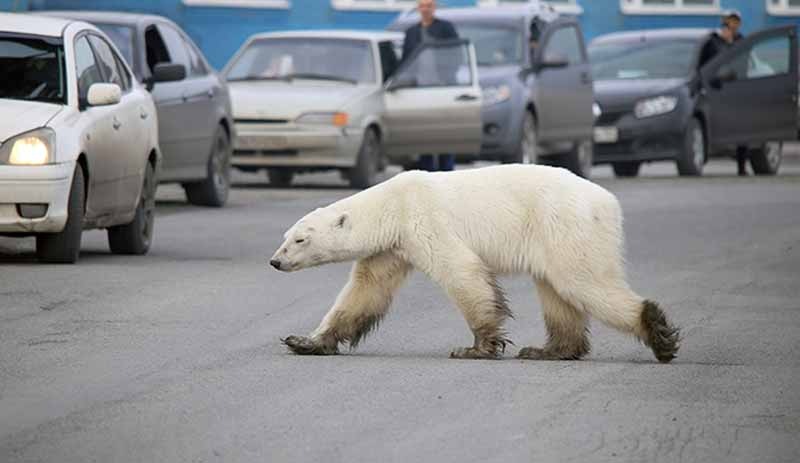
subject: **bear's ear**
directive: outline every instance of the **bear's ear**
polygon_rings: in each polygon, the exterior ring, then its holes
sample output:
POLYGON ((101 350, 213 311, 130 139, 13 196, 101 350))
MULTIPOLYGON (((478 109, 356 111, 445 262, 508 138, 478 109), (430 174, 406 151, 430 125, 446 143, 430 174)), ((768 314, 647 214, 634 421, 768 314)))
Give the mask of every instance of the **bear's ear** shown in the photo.
POLYGON ((335 223, 336 228, 344 228, 349 225, 349 217, 347 213, 342 213, 337 219, 335 223))

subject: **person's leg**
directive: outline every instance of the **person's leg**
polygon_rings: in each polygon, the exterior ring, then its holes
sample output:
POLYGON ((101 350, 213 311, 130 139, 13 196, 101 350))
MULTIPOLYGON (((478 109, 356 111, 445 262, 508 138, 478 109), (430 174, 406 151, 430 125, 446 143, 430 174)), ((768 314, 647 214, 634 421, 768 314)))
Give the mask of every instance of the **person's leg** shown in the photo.
POLYGON ((748 158, 748 146, 737 146, 736 153, 738 169, 738 176, 744 176, 748 175, 746 167, 747 162, 748 158))
POLYGON ((454 155, 450 154, 440 154, 438 157, 438 164, 439 162, 438 170, 443 171, 450 171, 454 170, 455 160, 454 155))
POLYGON ((427 171, 435 171, 435 160, 433 155, 428 154, 420 155, 418 163, 420 170, 427 171))

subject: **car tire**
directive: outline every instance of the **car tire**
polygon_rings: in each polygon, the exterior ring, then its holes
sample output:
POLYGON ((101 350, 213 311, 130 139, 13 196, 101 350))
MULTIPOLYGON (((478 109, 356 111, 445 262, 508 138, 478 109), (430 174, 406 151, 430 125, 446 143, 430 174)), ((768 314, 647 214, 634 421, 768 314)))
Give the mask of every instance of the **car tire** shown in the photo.
POLYGON ((225 205, 229 194, 230 186, 230 173, 231 147, 229 137, 224 127, 219 126, 215 135, 213 147, 207 162, 207 177, 203 181, 182 184, 189 202, 194 205, 214 207, 221 207, 225 205))
POLYGON ((290 169, 286 168, 271 168, 267 170, 267 175, 270 185, 276 187, 281 188, 285 188, 290 186, 293 180, 294 175, 294 171, 290 169))
POLYGON ((783 143, 779 142, 769 142, 758 148, 749 152, 751 167, 756 175, 765 175, 769 176, 777 174, 782 160, 783 152, 783 143))
POLYGON ((349 181, 351 188, 358 189, 363 189, 368 188, 377 183, 377 176, 381 160, 381 146, 379 137, 374 129, 368 128, 364 133, 364 137, 358 154, 356 166, 349 170, 349 181))
POLYGON ((518 163, 521 164, 536 164, 539 162, 538 155, 538 138, 537 134, 538 129, 535 117, 531 112, 526 110, 525 113, 519 140, 516 151, 512 157, 504 159, 501 163, 506 164, 518 163))
POLYGON ((683 144, 676 163, 679 175, 684 176, 701 176, 707 157, 707 146, 705 133, 702 125, 697 118, 692 118, 688 124, 684 133, 683 144))
POLYGON ((590 140, 576 142, 574 149, 565 154, 560 155, 555 158, 553 164, 567 169, 580 177, 587 178, 591 177, 591 171, 593 164, 593 142, 590 140))
POLYGON ((616 177, 636 177, 640 171, 641 162, 635 161, 630 161, 626 162, 621 162, 613 163, 612 167, 616 177))
POLYGON ((129 223, 108 228, 108 239, 111 252, 115 254, 136 255, 143 255, 148 252, 152 241, 155 217, 155 201, 156 185, 155 172, 151 163, 147 162, 140 196, 133 220, 129 223))
POLYGON ((61 232, 36 235, 36 254, 39 261, 50 263, 75 263, 78 259, 80 252, 85 203, 85 181, 83 171, 80 166, 76 166, 73 176, 69 196, 67 210, 67 220, 61 232))

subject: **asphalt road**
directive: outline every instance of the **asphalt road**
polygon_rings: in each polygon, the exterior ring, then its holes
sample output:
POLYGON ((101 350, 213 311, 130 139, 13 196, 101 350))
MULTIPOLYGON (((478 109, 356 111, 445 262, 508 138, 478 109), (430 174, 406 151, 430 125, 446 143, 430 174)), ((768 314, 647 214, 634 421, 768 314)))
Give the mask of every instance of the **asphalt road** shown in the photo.
POLYGON ((318 359, 287 354, 278 339, 289 334, 305 334, 317 325, 348 276, 349 265, 335 265, 284 275, 267 268, 266 259, 281 241, 283 231, 305 212, 351 193, 334 174, 300 177, 303 188, 271 189, 259 175, 240 175, 229 208, 214 210, 186 206, 181 191, 169 186, 160 188, 155 243, 148 257, 110 256, 104 232, 87 232, 78 266, 45 266, 34 262, 32 240, 0 239, 0 462, 421 462, 642 461, 797 462, 800 450, 800 161, 788 161, 778 178, 736 178, 734 163, 713 163, 702 179, 676 178, 673 166, 646 166, 643 179, 615 180, 607 167, 595 169, 595 179, 620 197, 626 216, 628 270, 632 286, 643 295, 660 301, 685 336, 676 362, 661 366, 645 347, 594 322, 592 330, 593 351, 583 362, 534 362, 512 359, 519 347, 543 343, 544 328, 533 285, 525 278, 503 279, 517 318, 507 325, 515 342, 504 361, 459 361, 446 358, 451 349, 473 341, 464 321, 438 288, 417 273, 400 292, 387 320, 355 353, 318 359))

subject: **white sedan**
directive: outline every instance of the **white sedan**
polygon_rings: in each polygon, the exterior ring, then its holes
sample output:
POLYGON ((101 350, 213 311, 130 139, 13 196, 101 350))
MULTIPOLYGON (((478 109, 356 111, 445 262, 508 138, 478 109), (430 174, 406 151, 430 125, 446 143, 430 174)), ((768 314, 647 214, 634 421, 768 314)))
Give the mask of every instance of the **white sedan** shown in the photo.
POLYGON ((84 22, 17 14, 0 14, 0 142, 0 236, 36 236, 36 252, 41 261, 74 263, 79 256, 82 229, 107 228, 111 252, 125 254, 145 254, 149 249, 153 232, 156 180, 161 156, 158 148, 156 111, 151 96, 137 81, 113 44, 99 29, 84 22))

